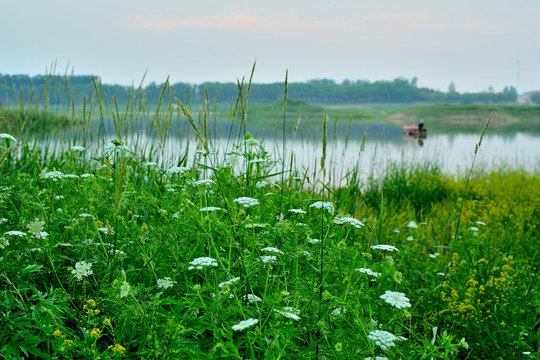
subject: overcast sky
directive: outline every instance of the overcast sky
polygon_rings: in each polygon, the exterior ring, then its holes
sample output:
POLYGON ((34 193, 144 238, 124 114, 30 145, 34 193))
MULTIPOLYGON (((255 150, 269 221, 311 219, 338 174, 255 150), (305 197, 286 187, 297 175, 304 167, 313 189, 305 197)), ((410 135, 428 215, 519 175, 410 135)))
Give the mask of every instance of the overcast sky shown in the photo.
POLYGON ((482 91, 492 86, 498 92, 506 86, 518 87, 518 67, 519 71, 519 91, 540 90, 540 0, 335 0, 273 0, 269 1, 247 0, 92 0, 0 0, 0 74, 44 74, 56 62, 56 72, 100 75, 103 83, 131 85, 139 83, 147 70, 146 82, 163 83, 169 75, 171 82, 201 83, 207 81, 232 82, 249 75, 256 59, 254 82, 283 82, 288 69, 290 83, 318 78, 361 80, 392 80, 397 77, 418 78, 418 86, 447 91, 449 83, 454 81, 457 92, 482 91))

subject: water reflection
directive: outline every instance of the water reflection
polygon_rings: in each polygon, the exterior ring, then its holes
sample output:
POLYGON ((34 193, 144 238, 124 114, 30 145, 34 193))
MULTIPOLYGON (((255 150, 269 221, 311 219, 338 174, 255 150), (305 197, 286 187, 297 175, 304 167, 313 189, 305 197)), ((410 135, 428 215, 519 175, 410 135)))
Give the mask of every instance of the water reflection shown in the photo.
MULTIPOLYGON (((355 169, 363 176, 373 175, 378 177, 390 164, 403 162, 414 164, 436 163, 445 173, 460 174, 471 168, 476 146, 480 139, 480 134, 430 134, 428 138, 411 141, 402 139, 402 129, 384 124, 354 124, 350 127, 339 125, 334 127, 329 126, 328 135, 326 168, 331 170, 330 174, 337 182, 349 169, 355 169)), ((512 169, 523 168, 531 172, 537 172, 540 164, 540 136, 532 134, 520 133, 504 135, 493 135, 488 132, 484 137, 477 154, 476 167, 488 170, 503 167, 512 169)), ((286 168, 292 167, 304 171, 308 169, 313 175, 320 167, 320 161, 322 154, 322 128, 314 128, 307 130, 288 133, 284 142, 282 136, 271 129, 252 129, 274 159, 286 168)), ((197 142, 190 127, 177 125, 173 126, 168 138, 161 136, 147 126, 142 125, 130 131, 130 136, 123 140, 138 154, 158 163, 165 168, 174 165, 187 153, 188 163, 192 162, 197 149, 197 142)), ((65 150, 74 145, 86 146, 88 154, 97 154, 112 140, 118 138, 111 123, 103 123, 100 129, 84 134, 78 131, 69 131, 58 133, 53 137, 36 139, 36 147, 50 145, 46 151, 65 150)), ((223 161, 230 152, 234 151, 234 144, 241 142, 244 130, 226 123, 210 123, 208 131, 211 148, 216 152, 219 161, 223 161)))

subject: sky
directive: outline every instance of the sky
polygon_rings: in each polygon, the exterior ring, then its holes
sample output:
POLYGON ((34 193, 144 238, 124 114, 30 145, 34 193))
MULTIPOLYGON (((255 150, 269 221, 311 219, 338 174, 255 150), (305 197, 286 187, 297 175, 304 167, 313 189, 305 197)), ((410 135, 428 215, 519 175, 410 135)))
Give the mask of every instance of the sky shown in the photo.
POLYGON ((312 79, 355 80, 370 81, 417 78, 417 86, 446 91, 452 81, 458 92, 500 91, 506 86, 517 88, 520 93, 540 89, 540 0, 309 0, 248 0, 91 0, 0 0, 1 19, 0 26, 0 74, 37 74, 49 72, 100 76, 103 83, 127 85, 162 83, 169 77, 171 83, 184 82, 195 84, 209 81, 232 82, 249 77, 255 63, 254 83, 284 82, 287 72, 288 82, 304 82, 312 79))

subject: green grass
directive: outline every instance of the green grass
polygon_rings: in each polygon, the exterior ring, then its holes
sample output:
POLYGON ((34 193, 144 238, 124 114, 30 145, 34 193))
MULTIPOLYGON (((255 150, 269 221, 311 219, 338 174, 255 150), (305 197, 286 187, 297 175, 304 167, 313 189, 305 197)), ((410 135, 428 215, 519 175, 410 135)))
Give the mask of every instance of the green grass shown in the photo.
MULTIPOLYGON (((2 303, 0 322, 0 356, 7 358, 156 359, 200 358, 303 359, 362 359, 380 357, 391 359, 490 359, 535 358, 539 340, 537 312, 540 306, 537 275, 540 178, 538 174, 502 171, 475 173, 469 178, 442 175, 436 164, 388 166, 385 177, 362 182, 357 169, 339 169, 327 161, 303 170, 286 165, 285 158, 294 164, 294 154, 271 155, 246 129, 243 119, 251 117, 244 92, 228 113, 236 127, 229 133, 227 149, 214 149, 208 120, 214 112, 208 102, 193 111, 166 101, 167 86, 158 112, 137 117, 115 108, 99 107, 99 94, 86 110, 83 124, 102 121, 100 114, 113 116, 118 139, 108 143, 100 140, 97 149, 73 148, 73 138, 63 137, 64 150, 45 142, 46 152, 36 145, 36 137, 0 137, 0 296, 2 303), (182 132, 198 150, 194 158, 176 153, 173 163, 161 150, 178 118, 186 119, 193 129, 182 132), (153 144, 141 143, 134 122, 148 121, 157 137, 153 144), (328 172, 346 181, 337 189, 326 181, 328 172), (386 340, 375 339, 385 333, 386 340)), ((290 118, 305 106, 315 114, 320 108, 289 101, 290 118)), ((283 119, 282 104, 276 110, 277 127, 283 119)), ((310 124, 318 124, 326 135, 326 122, 314 119, 310 124)), ((149 109, 147 104, 127 105, 127 109, 149 109)), ((82 130, 81 140, 93 130, 82 130)))

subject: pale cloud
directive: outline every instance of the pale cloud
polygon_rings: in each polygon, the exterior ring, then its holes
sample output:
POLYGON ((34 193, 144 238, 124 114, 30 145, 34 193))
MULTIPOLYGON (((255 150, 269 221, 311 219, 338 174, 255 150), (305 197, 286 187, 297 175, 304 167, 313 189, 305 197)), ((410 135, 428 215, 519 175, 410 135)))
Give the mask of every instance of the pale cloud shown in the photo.
POLYGON ((322 23, 303 20, 293 15, 282 13, 275 13, 263 15, 259 15, 247 12, 235 12, 227 14, 199 16, 150 16, 138 15, 130 17, 119 23, 117 26, 127 28, 157 31, 167 31, 185 28, 204 28, 240 32, 245 32, 272 35, 283 35, 301 37, 316 35, 321 34, 331 29, 332 23, 322 23))

